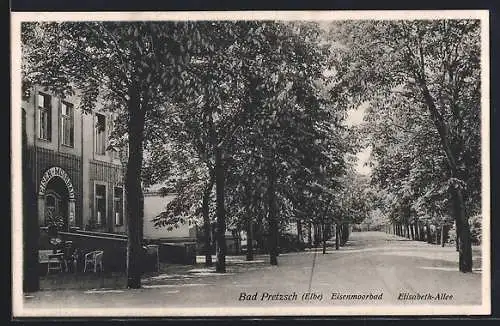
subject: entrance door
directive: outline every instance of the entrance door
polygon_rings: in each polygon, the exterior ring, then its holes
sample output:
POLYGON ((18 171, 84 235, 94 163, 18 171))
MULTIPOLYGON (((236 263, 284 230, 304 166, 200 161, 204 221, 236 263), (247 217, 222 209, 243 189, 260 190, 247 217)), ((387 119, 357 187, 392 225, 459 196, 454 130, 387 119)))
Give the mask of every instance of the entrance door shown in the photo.
POLYGON ((59 230, 67 230, 68 222, 68 193, 64 183, 60 178, 56 177, 49 181, 45 197, 45 225, 48 225, 50 220, 55 221, 58 216, 61 219, 57 219, 59 230))
POLYGON ((50 192, 46 194, 45 201, 45 223, 48 224, 50 220, 54 218, 55 216, 59 215, 59 207, 60 201, 61 203, 60 197, 57 193, 53 192, 50 192))

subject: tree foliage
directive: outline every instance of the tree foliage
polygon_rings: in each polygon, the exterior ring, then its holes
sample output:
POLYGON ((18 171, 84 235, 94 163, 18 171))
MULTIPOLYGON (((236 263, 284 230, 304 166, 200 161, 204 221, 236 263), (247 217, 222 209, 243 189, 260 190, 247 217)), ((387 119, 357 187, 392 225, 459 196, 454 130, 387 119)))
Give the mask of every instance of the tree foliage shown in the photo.
POLYGON ((369 101, 366 131, 370 136, 375 164, 373 180, 390 194, 392 201, 391 211, 394 219, 409 222, 409 215, 426 216, 445 215, 449 211, 460 230, 461 245, 460 254, 460 271, 471 271, 470 233, 467 219, 480 211, 480 53, 480 23, 474 20, 425 20, 419 21, 391 21, 344 23, 335 24, 330 32, 340 39, 345 51, 338 56, 339 70, 344 69, 344 82, 349 85, 351 92, 340 95, 354 107, 364 101, 369 101))

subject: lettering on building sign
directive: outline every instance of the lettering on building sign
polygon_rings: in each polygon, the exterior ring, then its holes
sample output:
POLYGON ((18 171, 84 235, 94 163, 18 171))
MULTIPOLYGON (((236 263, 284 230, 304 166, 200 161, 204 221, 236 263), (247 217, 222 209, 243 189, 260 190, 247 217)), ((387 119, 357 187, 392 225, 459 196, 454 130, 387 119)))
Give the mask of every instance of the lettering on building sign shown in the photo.
POLYGON ((41 196, 45 195, 46 188, 49 181, 54 177, 60 177, 64 182, 67 188, 69 195, 70 201, 75 199, 74 189, 71 180, 69 176, 62 168, 58 167, 52 167, 45 172, 40 182, 39 191, 39 195, 41 196))

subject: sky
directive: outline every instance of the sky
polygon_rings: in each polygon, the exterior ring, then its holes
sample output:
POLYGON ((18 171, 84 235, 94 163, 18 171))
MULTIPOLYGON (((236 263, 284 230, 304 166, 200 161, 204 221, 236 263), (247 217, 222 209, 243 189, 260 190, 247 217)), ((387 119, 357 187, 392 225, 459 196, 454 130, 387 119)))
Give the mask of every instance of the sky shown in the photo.
MULTIPOLYGON (((348 111, 348 115, 346 119, 346 124, 349 126, 353 126, 358 125, 362 123, 366 108, 368 107, 368 103, 364 102, 366 103, 361 104, 357 109, 348 111)), ((371 172, 371 167, 363 165, 369 160, 371 149, 372 148, 368 147, 358 153, 357 156, 358 160, 356 169, 359 174, 369 175, 371 172)))

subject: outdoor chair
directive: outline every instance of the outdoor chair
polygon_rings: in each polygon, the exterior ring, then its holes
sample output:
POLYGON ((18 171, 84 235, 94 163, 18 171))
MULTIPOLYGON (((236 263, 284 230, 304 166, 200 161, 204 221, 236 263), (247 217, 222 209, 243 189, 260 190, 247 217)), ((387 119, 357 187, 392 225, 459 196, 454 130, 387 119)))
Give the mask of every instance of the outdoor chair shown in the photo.
POLYGON ((96 250, 85 254, 84 267, 84 272, 88 271, 87 270, 87 266, 91 266, 94 272, 97 272, 97 268, 99 267, 99 271, 103 273, 103 260, 102 262, 103 255, 103 251, 101 250, 96 250))
POLYGON ((64 253, 60 252, 58 253, 54 253, 48 254, 47 267, 48 265, 47 271, 47 275, 52 271, 62 272, 63 270, 64 257, 64 253))

